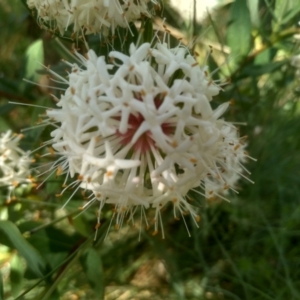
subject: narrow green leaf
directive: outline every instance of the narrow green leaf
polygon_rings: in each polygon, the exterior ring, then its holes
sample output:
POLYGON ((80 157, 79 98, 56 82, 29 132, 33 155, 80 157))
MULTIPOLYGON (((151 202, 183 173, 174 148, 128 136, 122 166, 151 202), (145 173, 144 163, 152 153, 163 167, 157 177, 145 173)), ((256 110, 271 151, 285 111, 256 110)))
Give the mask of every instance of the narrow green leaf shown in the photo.
POLYGON ((18 255, 14 255, 11 261, 10 260, 11 266, 10 278, 11 288, 11 292, 14 297, 17 297, 21 291, 23 286, 23 279, 24 267, 22 263, 21 259, 18 255))
MULTIPOLYGON (((43 277, 46 273, 47 267, 45 261, 39 252, 29 244, 25 238, 21 234, 17 227, 13 223, 9 221, 0 221, 0 231, 1 235, 9 241, 14 248, 18 250, 20 255, 24 257, 27 262, 28 268, 38 277, 43 277)), ((2 241, 2 236, 1 239, 2 241)))
POLYGON ((275 5, 274 13, 277 18, 277 19, 280 24, 283 17, 286 13, 291 7, 293 3, 292 2, 294 1, 286 0, 276 0, 275 5))
POLYGON ((298 15, 299 15, 300 9, 300 4, 299 2, 298 6, 290 9, 283 18, 282 20, 282 24, 284 24, 288 22, 294 17, 298 15))
MULTIPOLYGON (((48 283, 47 287, 48 286, 49 288, 43 291, 44 294, 48 294, 48 297, 56 293, 56 287, 60 281, 61 277, 62 279, 64 275, 67 271, 70 263, 71 264, 77 260, 80 247, 79 248, 64 260, 60 262, 60 264, 55 267, 50 271, 42 279, 37 281, 20 295, 14 300, 23 300, 25 295, 31 291, 36 287, 40 285, 43 281, 47 281, 48 283), (63 270, 54 282, 50 279, 53 274, 64 266, 64 265, 67 266, 63 268, 63 270)), ((55 298, 59 300, 59 297, 55 298)))
POLYGON ((274 13, 276 17, 276 18, 273 22, 273 31, 277 32, 278 31, 280 30, 281 25, 283 25, 289 21, 295 16, 299 13, 300 6, 299 4, 299 0, 276 0, 275 5, 274 13))
POLYGON ((143 42, 146 43, 151 43, 153 39, 153 27, 152 20, 153 19, 147 18, 145 22, 143 24, 143 32, 142 34, 143 38, 143 42))
MULTIPOLYGON (((208 64, 210 72, 212 72, 218 69, 219 67, 214 58, 212 55, 209 55, 208 60, 208 64)), ((214 80, 218 80, 220 79, 219 72, 221 70, 219 70, 214 74, 213 78, 214 80)))
POLYGON ((239 58, 239 61, 242 57, 247 55, 250 49, 251 43, 251 22, 249 10, 247 6, 247 0, 238 0, 233 3, 231 7, 231 13, 230 24, 227 31, 227 42, 231 49, 231 53, 239 58))
MULTIPOLYGON (((68 252, 72 249, 73 245, 77 243, 81 238, 81 236, 77 234, 71 235, 73 236, 67 234, 63 231, 53 226, 57 220, 56 218, 54 221, 49 223, 41 222, 30 221, 22 223, 19 227, 21 232, 27 232, 31 233, 30 237, 28 238, 28 242, 34 247, 43 253, 45 258, 46 258, 45 254, 51 254, 64 252, 68 252)), ((61 220, 65 219, 62 216, 61 220)), ((67 218, 67 216, 64 217, 67 218)))
POLYGON ((86 248, 87 244, 90 244, 91 240, 91 236, 90 239, 88 239, 84 242, 72 253, 69 256, 61 266, 62 267, 55 279, 46 289, 38 299, 43 300, 50 300, 59 299, 57 296, 55 297, 58 293, 57 286, 61 283, 62 279, 66 276, 66 274, 74 263, 76 263, 80 257, 81 250, 86 248))
POLYGON ((253 27, 258 28, 260 24, 259 7, 259 0, 247 0, 248 10, 249 8, 251 22, 253 27))
POLYGON ((40 69, 41 69, 41 65, 39 64, 43 64, 44 60, 44 56, 43 41, 40 39, 31 44, 27 49, 26 54, 27 61, 26 64, 26 70, 25 77, 29 79, 29 78, 35 81, 39 78, 40 75, 36 72, 40 69))
POLYGON ((92 248, 89 248, 85 250, 81 256, 80 261, 85 272, 87 277, 88 281, 93 289, 95 294, 99 300, 104 298, 104 277, 102 263, 101 258, 99 254, 96 250, 92 248))
POLYGON ((267 73, 271 73, 274 72, 279 69, 284 65, 286 64, 286 61, 284 60, 282 61, 274 62, 270 63, 266 63, 261 65, 254 65, 247 67, 244 68, 241 74, 241 77, 245 77, 260 76, 267 73))

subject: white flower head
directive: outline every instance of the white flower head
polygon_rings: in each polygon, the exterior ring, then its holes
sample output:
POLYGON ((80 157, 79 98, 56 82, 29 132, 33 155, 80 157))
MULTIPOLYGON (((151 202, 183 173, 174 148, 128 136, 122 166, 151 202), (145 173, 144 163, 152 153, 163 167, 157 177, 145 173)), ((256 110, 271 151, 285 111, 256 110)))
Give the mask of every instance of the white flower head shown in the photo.
POLYGON ((29 167, 32 161, 30 157, 28 152, 23 151, 18 144, 23 135, 17 135, 12 133, 9 129, 6 133, 1 133, 0 138, 0 187, 6 187, 8 190, 7 200, 10 200, 11 195, 15 188, 21 185, 26 185, 33 181, 30 176, 30 171, 29 167))
POLYGON ((196 222, 199 218, 196 211, 189 201, 187 194, 191 189, 207 198, 220 197, 230 189, 234 190, 237 181, 244 172, 243 163, 247 157, 244 144, 237 129, 232 124, 220 119, 228 107, 228 102, 213 110, 209 101, 221 90, 220 86, 210 79, 205 67, 201 68, 185 47, 170 48, 166 43, 158 43, 154 46, 144 43, 138 47, 131 45, 129 55, 114 51, 110 52, 109 64, 103 56, 98 57, 91 49, 86 58, 76 53, 83 67, 73 64, 67 83, 68 87, 57 104, 57 108, 46 111, 45 123, 53 123, 55 129, 51 132, 52 139, 47 144, 51 143, 54 150, 60 157, 52 167, 51 171, 75 180, 65 188, 76 186, 90 192, 85 208, 98 201, 99 205, 98 227, 100 223, 100 213, 105 203, 114 204, 116 227, 121 226, 125 216, 132 220, 137 207, 141 209, 141 215, 145 215, 144 210, 150 207, 155 208, 154 234, 161 225, 161 209, 169 203, 174 206, 174 218, 183 217, 188 212, 196 222), (183 75, 177 77, 178 71, 183 75))
POLYGON ((117 26, 124 27, 128 27, 129 23, 137 20, 142 16, 152 17, 148 7, 148 2, 152 2, 154 5, 158 5, 157 0, 141 0, 137 1, 133 0, 53 0, 27 0, 27 4, 30 9, 37 9, 38 19, 42 25, 45 21, 50 25, 51 29, 58 29, 61 35, 63 35, 65 30, 70 26, 73 26, 74 33, 79 33, 80 35, 83 29, 85 34, 98 33, 104 29, 111 29, 113 34, 117 26))

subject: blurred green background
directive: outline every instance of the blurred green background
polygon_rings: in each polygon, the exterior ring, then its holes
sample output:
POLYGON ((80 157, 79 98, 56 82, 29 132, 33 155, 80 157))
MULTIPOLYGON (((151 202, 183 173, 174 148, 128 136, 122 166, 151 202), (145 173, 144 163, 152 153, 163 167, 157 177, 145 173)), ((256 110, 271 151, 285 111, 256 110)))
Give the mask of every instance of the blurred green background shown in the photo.
MULTIPOLYGON (((215 105, 230 100, 232 104, 225 116, 227 120, 248 124, 239 126, 242 135, 248 135, 248 150, 251 156, 257 158, 257 162, 250 161, 246 166, 252 173, 253 184, 241 179, 239 194, 229 196, 231 203, 215 200, 196 199, 201 218, 199 229, 187 218, 191 234, 189 238, 182 221, 174 221, 171 209, 164 212, 165 238, 144 230, 139 241, 139 231, 126 225, 119 231, 112 229, 104 241, 112 211, 108 208, 104 214, 104 225, 100 228, 97 241, 93 242, 96 217, 93 207, 78 217, 77 207, 83 204, 79 193, 64 209, 60 209, 70 194, 58 199, 62 181, 53 176, 39 189, 16 190, 16 199, 8 203, 5 198, 6 191, 0 190, 0 299, 60 299, 67 300, 102 299, 111 300, 142 299, 199 300, 206 299, 275 300, 300 299, 300 132, 300 79, 290 62, 292 57, 300 53, 300 0, 236 0, 223 2, 200 23, 181 19, 166 2, 163 6, 167 26, 172 33, 190 45, 200 54, 199 64, 207 62, 215 80, 230 78, 230 83, 214 100, 215 105), (204 61, 210 45, 214 52, 204 61)), ((16 133, 35 124, 43 110, 21 104, 32 104, 50 107, 56 105, 48 94, 54 92, 51 88, 35 86, 22 80, 26 78, 44 85, 52 84, 36 62, 41 62, 55 70, 63 70, 60 58, 70 59, 71 41, 59 39, 52 34, 40 29, 21 0, 0 0, 0 132, 13 129, 16 133), (8 104, 9 100, 19 104, 8 104)), ((50 129, 38 128, 26 131, 21 147, 32 151, 49 138, 50 129)), ((89 37, 89 45, 100 54, 102 47, 97 36, 89 37)), ((161 24, 161 19, 155 19, 153 24, 161 24)), ((38 165, 43 161, 36 157, 38 165)))

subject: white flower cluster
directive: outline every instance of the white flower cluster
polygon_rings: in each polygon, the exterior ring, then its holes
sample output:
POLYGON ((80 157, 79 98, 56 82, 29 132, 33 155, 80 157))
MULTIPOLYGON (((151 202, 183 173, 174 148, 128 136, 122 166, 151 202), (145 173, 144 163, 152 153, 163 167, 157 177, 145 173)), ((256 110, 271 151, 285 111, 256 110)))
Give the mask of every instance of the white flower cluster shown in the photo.
MULTIPOLYGON (((114 33, 116 26, 128 27, 129 22, 135 21, 143 15, 151 17, 148 7, 149 0, 95 0, 27 0, 27 4, 31 10, 35 8, 37 10, 38 18, 41 22, 49 22, 53 30, 58 29, 61 35, 63 35, 65 30, 72 24, 74 33, 81 33, 83 28, 85 34, 98 33, 104 28, 111 28, 112 32, 114 33)), ((150 0, 155 4, 157 4, 156 0, 150 0)))
POLYGON ((70 187, 78 187, 91 192, 83 209, 87 207, 97 200, 100 206, 98 224, 100 224, 100 212, 106 202, 115 206, 116 227, 121 225, 126 214, 131 219, 137 207, 141 207, 141 215, 149 206, 155 209, 155 233, 161 221, 160 210, 169 203, 173 203, 175 219, 189 212, 196 222, 199 217, 186 195, 191 189, 207 198, 220 197, 230 189, 234 190, 235 184, 244 171, 242 163, 248 157, 237 129, 231 124, 219 118, 227 110, 228 102, 213 110, 210 103, 213 97, 219 93, 220 87, 208 77, 206 67, 201 68, 185 47, 180 46, 170 49, 166 43, 157 43, 153 48, 147 42, 138 47, 131 45, 129 56, 113 50, 109 55, 111 63, 107 63, 104 56, 97 57, 93 50, 89 51, 86 58, 76 53, 84 67, 71 63, 72 71, 65 83, 69 85, 57 104, 57 108, 48 110, 44 122, 55 126, 55 130, 51 133, 52 139, 45 144, 51 144, 54 150, 60 157, 50 169, 58 175, 64 174, 68 178, 77 178, 61 192, 70 187))
POLYGON ((11 198, 12 191, 18 186, 23 184, 27 184, 31 182, 30 173, 29 167, 32 160, 27 152, 23 151, 18 145, 22 135, 18 135, 14 134, 10 130, 0 135, 0 187, 5 187, 8 189, 8 193, 7 200, 11 198))

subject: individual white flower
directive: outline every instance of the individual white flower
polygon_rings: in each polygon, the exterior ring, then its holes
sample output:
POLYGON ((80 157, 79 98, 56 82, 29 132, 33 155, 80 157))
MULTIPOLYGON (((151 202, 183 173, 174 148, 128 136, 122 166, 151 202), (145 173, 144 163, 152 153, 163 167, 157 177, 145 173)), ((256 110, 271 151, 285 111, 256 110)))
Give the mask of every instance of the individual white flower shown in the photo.
POLYGON ((9 129, 6 133, 1 133, 0 138, 0 187, 6 187, 8 190, 7 200, 9 200, 14 189, 21 185, 28 184, 33 181, 30 176, 30 171, 29 167, 32 160, 29 155, 29 153, 22 150, 18 145, 22 135, 17 135, 12 133, 9 129))
POLYGON ((93 50, 89 51, 86 58, 76 53, 83 67, 76 64, 68 64, 73 68, 67 80, 63 80, 68 86, 57 104, 57 108, 48 110, 44 122, 53 124, 52 139, 45 144, 51 144, 54 150, 60 157, 52 166, 50 170, 73 180, 62 192, 71 187, 77 187, 67 202, 80 187, 90 193, 84 209, 98 200, 99 204, 98 227, 100 223, 100 213, 105 203, 114 204, 116 228, 123 224, 125 216, 132 220, 137 208, 141 208, 141 217, 145 216, 145 209, 151 207, 155 208, 154 234, 162 227, 161 209, 169 203, 173 205, 175 218, 182 217, 188 212, 196 222, 199 218, 196 211, 189 201, 188 193, 191 189, 207 198, 220 197, 230 189, 235 191, 236 182, 245 170, 242 164, 248 156, 244 150, 245 146, 235 126, 220 118, 229 106, 226 102, 213 110, 209 102, 222 88, 209 78, 205 67, 201 68, 185 47, 180 46, 170 49, 166 43, 158 43, 154 46, 145 43, 138 47, 131 45, 129 56, 116 51, 110 52, 108 64, 103 56, 97 57, 93 50))
POLYGON ((123 1, 117 0, 27 0, 27 4, 30 9, 37 9, 38 19, 42 24, 45 22, 49 23, 50 27, 55 30, 58 29, 61 35, 63 35, 65 30, 72 24, 74 33, 79 33, 80 35, 83 29, 85 34, 98 33, 104 28, 110 28, 113 34, 117 26, 124 27, 128 27, 129 23, 137 20, 142 16, 152 17, 148 7, 148 2, 152 2, 155 6, 159 3, 155 0, 121 0, 123 1))

